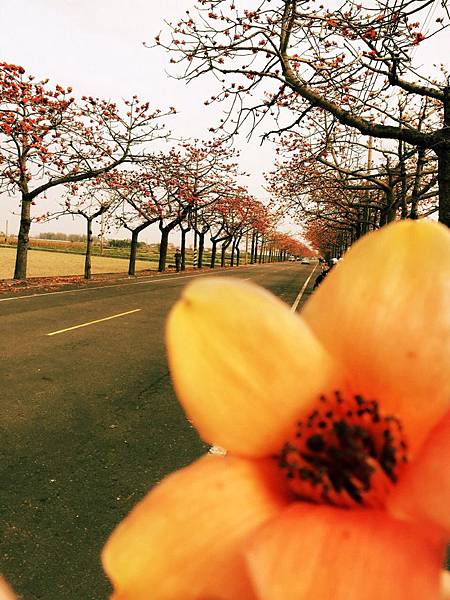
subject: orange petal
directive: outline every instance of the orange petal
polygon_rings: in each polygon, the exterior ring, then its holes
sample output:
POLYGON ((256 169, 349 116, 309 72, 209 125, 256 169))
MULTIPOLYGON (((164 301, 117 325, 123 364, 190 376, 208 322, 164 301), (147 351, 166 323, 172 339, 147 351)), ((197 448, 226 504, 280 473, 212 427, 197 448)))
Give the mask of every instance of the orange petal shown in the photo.
POLYGON ((450 572, 448 571, 443 571, 442 574, 441 582, 442 594, 442 600, 450 600, 450 572))
POLYGON ((390 225, 364 237, 351 248, 344 258, 332 271, 305 307, 303 316, 326 348, 347 366, 354 391, 379 400, 383 411, 400 417, 406 426, 406 433, 412 446, 418 447, 431 428, 448 409, 450 394, 450 378, 447 373, 450 360, 450 234, 447 228, 437 223, 425 221, 403 221, 390 225))
POLYGON ((261 528, 253 537, 247 553, 249 568, 254 581, 259 600, 436 600, 441 597, 441 566, 444 548, 431 542, 420 528, 392 519, 385 513, 372 510, 356 510, 348 511, 331 507, 296 504, 261 528))
POLYGON ((392 493, 388 498, 389 510, 398 516, 426 523, 441 528, 448 541, 450 537, 450 411, 431 432, 414 461, 410 464, 392 493))
POLYGON ((5 580, 1 577, 0 578, 0 600, 17 600, 17 599, 12 589, 5 580))
POLYGON ((209 455, 202 458, 192 465, 169 476, 143 499, 113 533, 104 550, 102 556, 104 567, 114 586, 114 600, 212 600, 254 600, 243 558, 239 551, 243 539, 262 523, 280 511, 288 501, 282 490, 283 481, 274 463, 268 460, 252 461, 230 457, 218 457, 209 455))
POLYGON ((167 327, 167 341, 169 362, 177 394, 188 416, 205 440, 212 444, 222 446, 233 453, 250 456, 265 456, 278 450, 286 438, 286 429, 291 428, 298 414, 310 406, 320 393, 328 390, 332 379, 336 380, 335 366, 309 329, 287 306, 268 292, 252 284, 224 278, 199 280, 186 288, 181 299, 171 312, 167 327))

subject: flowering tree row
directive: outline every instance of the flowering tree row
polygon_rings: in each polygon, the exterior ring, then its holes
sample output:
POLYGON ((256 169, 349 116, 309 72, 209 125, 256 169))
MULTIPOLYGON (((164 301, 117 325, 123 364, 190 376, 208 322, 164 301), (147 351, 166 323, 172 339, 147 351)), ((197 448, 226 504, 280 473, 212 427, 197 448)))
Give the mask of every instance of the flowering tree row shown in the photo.
POLYGON ((33 76, 27 76, 23 68, 14 64, 0 63, 0 191, 21 196, 21 213, 14 278, 26 278, 27 266, 27 254, 32 216, 31 208, 39 198, 52 188, 83 182, 124 167, 128 163, 138 164, 147 159, 153 141, 166 137, 164 129, 164 118, 176 111, 172 107, 164 112, 159 109, 150 109, 149 104, 140 102, 136 96, 123 102, 121 107, 114 103, 91 97, 83 97, 77 101, 71 94, 73 89, 49 85, 48 80, 36 81, 33 76))
MULTIPOLYGON (((439 37, 445 42, 445 30, 450 23, 447 7, 444 1, 430 20, 431 3, 420 0, 400 0, 394 3, 377 0, 365 4, 352 0, 345 0, 334 11, 326 5, 317 6, 307 0, 265 0, 243 4, 240 0, 197 0, 195 8, 156 39, 156 43, 168 49, 172 56, 171 62, 180 66, 178 76, 188 81, 214 74, 218 83, 217 91, 205 101, 223 103, 226 115, 217 128, 236 133, 246 121, 252 130, 263 122, 265 137, 289 132, 303 136, 305 128, 314 130, 317 122, 326 122, 327 134, 331 134, 338 124, 367 138, 393 141, 387 151, 397 145, 399 169, 415 154, 417 163, 416 171, 420 172, 425 161, 432 160, 436 178, 439 220, 450 226, 450 91, 446 69, 435 69, 434 73, 415 68, 414 53, 417 47, 439 37), (397 110, 399 93, 402 97, 402 110, 397 110)), ((417 194, 409 203, 414 216, 417 194)), ((387 212, 394 212, 392 200, 387 200, 387 212)), ((385 163, 383 177, 389 177, 385 163)))
MULTIPOLYGON (((388 144, 372 138, 366 141, 346 128, 328 124, 324 113, 321 120, 315 119, 313 134, 304 130, 304 136, 291 133, 282 137, 278 147, 279 159, 275 170, 267 176, 269 188, 273 196, 283 207, 304 224, 321 221, 322 227, 344 233, 343 237, 348 245, 364 234, 396 219, 416 219, 438 211, 437 161, 431 152, 423 148, 417 149, 401 141, 388 144)), ((422 114, 418 116, 424 123, 425 117, 433 118, 435 112, 422 110, 422 114)))
POLYGON ((195 140, 191 142, 183 142, 168 151, 154 154, 130 168, 106 172, 87 182, 68 184, 58 209, 51 214, 44 215, 43 219, 48 220, 69 214, 81 216, 86 221, 86 255, 84 276, 91 277, 91 250, 93 238, 93 222, 100 217, 109 227, 126 228, 131 234, 129 274, 134 276, 139 234, 152 225, 157 225, 160 231, 159 272, 166 269, 169 236, 179 229, 180 234, 181 270, 186 269, 186 237, 189 232, 194 234, 194 266, 200 268, 204 265, 205 238, 209 238, 212 247, 209 267, 214 268, 219 260, 224 267, 229 253, 231 266, 240 264, 241 246, 245 243, 251 262, 270 260, 285 260, 289 254, 307 254, 309 250, 290 238, 276 233, 276 217, 262 203, 251 196, 245 187, 237 183, 240 173, 237 163, 237 153, 222 140, 208 141, 195 140), (216 254, 220 246, 220 259, 216 254))
POLYGON ((71 94, 71 88, 50 87, 47 80, 37 82, 19 66, 0 63, 0 191, 21 197, 21 215, 14 278, 26 278, 30 226, 33 220, 46 221, 67 214, 78 215, 85 219, 87 242, 85 266, 85 278, 91 277, 92 223, 99 217, 131 232, 131 245, 129 273, 134 274, 139 233, 153 224, 158 224, 161 236, 160 245, 159 270, 163 271, 166 266, 169 236, 178 227, 181 231, 182 269, 185 265, 186 234, 193 230, 197 253, 196 266, 201 267, 203 263, 205 235, 209 235, 212 245, 211 267, 216 265, 217 246, 221 244, 220 264, 224 266, 226 252, 230 247, 232 264, 239 264, 240 242, 252 236, 252 261, 256 260, 258 248, 268 241, 273 219, 266 208, 237 183, 240 173, 237 162, 238 154, 222 140, 182 142, 168 151, 155 152, 153 142, 166 137, 164 118, 176 111, 150 110, 148 103, 142 104, 135 96, 120 108, 116 104, 85 96, 78 102, 71 94), (49 189, 60 186, 61 200, 57 210, 33 217, 32 207, 49 189))

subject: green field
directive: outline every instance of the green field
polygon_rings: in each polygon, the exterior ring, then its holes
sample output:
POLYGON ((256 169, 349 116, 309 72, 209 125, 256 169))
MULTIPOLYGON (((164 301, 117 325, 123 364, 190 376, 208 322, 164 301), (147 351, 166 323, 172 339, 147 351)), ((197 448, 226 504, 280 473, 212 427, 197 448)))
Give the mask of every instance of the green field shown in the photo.
MULTIPOLYGON (((28 277, 42 277, 76 275, 82 275, 84 271, 84 256, 80 254, 61 252, 51 252, 31 249, 28 254, 28 277)), ((125 258, 112 258, 108 257, 92 256, 92 274, 109 273, 128 272, 128 260, 125 258)), ((0 247, 0 279, 11 279, 13 276, 16 250, 12 247, 10 248, 0 247)), ((147 269, 157 270, 157 263, 152 261, 136 260, 136 271, 147 269)))

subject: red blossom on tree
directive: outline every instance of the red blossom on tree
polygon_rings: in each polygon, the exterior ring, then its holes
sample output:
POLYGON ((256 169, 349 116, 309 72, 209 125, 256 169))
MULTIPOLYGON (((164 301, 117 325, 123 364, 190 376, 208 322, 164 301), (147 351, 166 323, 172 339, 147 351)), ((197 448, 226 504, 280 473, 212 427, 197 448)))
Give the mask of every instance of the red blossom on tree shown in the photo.
POLYGON ((140 162, 148 152, 146 144, 163 136, 162 118, 172 112, 151 111, 148 103, 141 103, 136 96, 125 102, 126 111, 122 111, 115 103, 84 95, 78 102, 71 95, 71 88, 65 89, 57 84, 54 88, 48 87, 48 80, 37 82, 30 76, 26 77, 23 67, 0 62, 0 189, 21 196, 21 216, 14 278, 26 278, 28 241, 31 222, 31 206, 37 197, 51 188, 95 178, 128 162, 140 162))
POLYGON ((171 62, 185 65, 181 77, 189 81, 210 73, 215 74, 219 87, 208 102, 226 102, 227 117, 220 126, 235 134, 246 121, 253 130, 263 120, 271 117, 277 121, 266 134, 295 130, 310 117, 314 119, 323 110, 345 126, 356 130, 364 136, 400 141, 417 149, 424 148, 434 152, 438 161, 439 205, 439 220, 450 226, 450 91, 446 73, 437 81, 428 73, 416 72, 411 61, 415 46, 440 33, 450 25, 445 2, 436 21, 424 27, 432 1, 404 0, 394 3, 377 0, 364 6, 351 0, 346 0, 334 10, 322 5, 318 7, 307 0, 263 0, 251 8, 230 10, 226 0, 200 0, 197 4, 197 14, 172 25, 169 34, 186 43, 175 46, 170 39, 158 42, 172 53, 171 62), (385 111, 386 103, 393 103, 400 90, 410 99, 425 99, 436 105, 441 117, 429 128, 402 124, 385 111), (212 10, 221 16, 220 20, 209 18, 207 13, 212 10))

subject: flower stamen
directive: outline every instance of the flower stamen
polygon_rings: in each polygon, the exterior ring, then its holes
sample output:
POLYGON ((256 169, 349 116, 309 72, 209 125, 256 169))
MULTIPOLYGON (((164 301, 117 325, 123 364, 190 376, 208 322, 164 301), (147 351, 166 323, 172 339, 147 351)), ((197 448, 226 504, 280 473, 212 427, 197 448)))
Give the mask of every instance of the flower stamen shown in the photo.
POLYGON ((366 400, 358 394, 347 400, 337 390, 330 399, 322 395, 316 408, 302 421, 298 422, 294 439, 286 442, 277 458, 289 481, 289 486, 299 499, 345 507, 359 506, 382 507, 386 496, 397 480, 399 471, 407 460, 407 445, 404 439, 402 425, 396 416, 380 414, 378 402, 374 400, 366 400))

